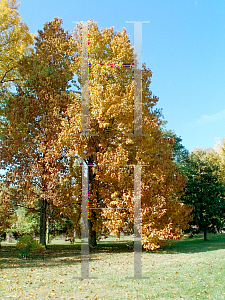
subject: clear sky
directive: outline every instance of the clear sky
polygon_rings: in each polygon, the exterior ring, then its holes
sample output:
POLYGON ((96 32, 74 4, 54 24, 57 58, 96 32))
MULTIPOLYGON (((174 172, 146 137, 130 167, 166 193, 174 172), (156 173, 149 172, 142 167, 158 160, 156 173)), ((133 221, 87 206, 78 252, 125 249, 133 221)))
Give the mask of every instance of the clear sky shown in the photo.
POLYGON ((21 0, 19 11, 23 22, 27 22, 30 32, 34 33, 43 28, 43 24, 51 20, 55 17, 63 18, 63 28, 68 29, 73 29, 74 25, 73 21, 87 21, 91 19, 98 23, 99 29, 114 26, 115 30, 121 31, 121 27, 125 27, 130 35, 130 39, 133 45, 133 36, 134 28, 133 24, 127 24, 126 21, 150 21, 150 24, 142 24, 142 60, 153 72, 151 88, 153 94, 159 97, 158 108, 162 108, 164 117, 168 122, 167 129, 173 129, 177 135, 183 139, 183 145, 190 151, 197 147, 205 148, 214 146, 216 137, 221 139, 225 134, 225 10, 225 0, 157 0, 116 0, 112 1, 104 0, 21 0))

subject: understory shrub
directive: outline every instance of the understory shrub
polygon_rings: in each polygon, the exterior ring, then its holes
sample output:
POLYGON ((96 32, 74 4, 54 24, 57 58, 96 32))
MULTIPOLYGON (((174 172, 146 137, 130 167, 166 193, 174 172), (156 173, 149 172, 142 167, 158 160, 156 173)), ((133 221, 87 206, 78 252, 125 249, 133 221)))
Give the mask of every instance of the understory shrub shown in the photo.
POLYGON ((18 239, 16 247, 20 252, 20 258, 26 258, 30 257, 31 253, 42 253, 45 251, 45 247, 41 244, 38 243, 38 241, 34 240, 34 238, 27 234, 25 234, 18 239))

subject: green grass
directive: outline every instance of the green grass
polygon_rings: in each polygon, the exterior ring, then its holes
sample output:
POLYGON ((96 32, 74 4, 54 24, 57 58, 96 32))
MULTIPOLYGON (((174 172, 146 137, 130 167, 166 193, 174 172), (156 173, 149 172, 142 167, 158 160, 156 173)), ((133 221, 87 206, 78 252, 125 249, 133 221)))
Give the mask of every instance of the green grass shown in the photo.
POLYGON ((132 245, 132 237, 122 237, 121 242, 114 242, 112 237, 99 243, 98 248, 91 251, 89 268, 91 277, 98 277, 98 279, 72 279, 81 276, 80 249, 80 243, 71 244, 62 240, 53 240, 44 256, 36 256, 28 260, 19 259, 19 254, 14 245, 3 243, 0 252, 0 299, 67 299, 90 299, 171 299, 225 299, 225 234, 209 235, 209 241, 204 242, 201 234, 191 239, 186 236, 169 247, 149 253, 143 252, 142 257, 142 275, 151 279, 124 279, 128 276, 133 276, 133 255, 132 248, 128 249, 127 244, 132 245))

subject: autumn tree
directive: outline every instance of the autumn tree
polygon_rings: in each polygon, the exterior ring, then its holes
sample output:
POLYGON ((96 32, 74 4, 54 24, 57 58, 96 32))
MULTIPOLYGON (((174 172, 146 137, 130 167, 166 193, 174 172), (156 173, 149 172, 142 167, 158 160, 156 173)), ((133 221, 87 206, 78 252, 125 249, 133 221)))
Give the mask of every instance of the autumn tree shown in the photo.
POLYGON ((218 164, 218 157, 211 151, 197 149, 191 153, 186 160, 183 166, 183 174, 187 177, 186 193, 182 196, 182 200, 185 204, 189 204, 195 206, 192 212, 193 220, 189 223, 191 224, 193 233, 204 232, 204 240, 207 240, 207 233, 209 232, 216 233, 221 227, 224 220, 225 194, 225 187, 221 181, 220 174, 220 168, 218 164))
POLYGON ((216 164, 219 164, 220 168, 220 176, 221 180, 225 185, 225 138, 224 136, 222 140, 217 140, 217 142, 215 146, 214 147, 214 153, 213 157, 216 164), (218 155, 215 155, 215 151, 216 153, 218 155))
MULTIPOLYGON (((212 158, 217 165, 219 165, 219 176, 220 180, 225 187, 225 137, 223 137, 222 140, 220 140, 218 139, 214 147, 213 151, 212 155, 211 153, 212 158)), ((223 228, 225 224, 225 206, 223 211, 224 215, 224 217, 223 228)))
POLYGON ((21 18, 18 12, 18 7, 19 3, 15 0, 0 0, 0 88, 3 88, 3 86, 9 86, 10 82, 18 81, 20 76, 18 72, 18 62, 22 55, 29 53, 31 50, 31 46, 33 38, 33 34, 30 34, 28 28, 26 24, 21 22, 21 18))
MULTIPOLYGON (((0 107, 3 108, 5 104, 5 100, 9 95, 12 84, 20 80, 20 76, 18 70, 18 63, 23 54, 29 54, 32 50, 31 48, 33 39, 33 35, 29 33, 28 28, 26 24, 21 22, 21 18, 18 12, 18 5, 20 4, 15 1, 17 0, 0 0, 0 107)), ((8 227, 10 218, 14 211, 14 209, 11 205, 10 194, 7 185, 4 183, 2 183, 0 193, 1 193, 0 202, 0 212, 1 210, 0 227, 2 228, 8 227)), ((3 121, 3 116, 1 113, 0 118, 3 121)), ((4 126, 1 121, 1 127, 4 126)))
MULTIPOLYGON (((134 214, 133 208, 134 204, 134 169, 132 165, 143 164, 142 171, 142 243, 145 249, 151 250, 166 244, 166 240, 181 238, 182 230, 188 228, 188 223, 191 219, 189 215, 192 208, 181 203, 179 199, 185 184, 183 176, 178 172, 172 156, 174 139, 164 137, 160 129, 161 123, 158 119, 154 107, 158 100, 149 89, 152 73, 144 64, 142 68, 142 129, 145 136, 138 136, 132 135, 133 129, 133 106, 134 84, 133 72, 134 64, 134 50, 130 43, 126 30, 123 27, 122 32, 114 32, 112 27, 99 30, 95 22, 89 22, 88 26, 89 80, 88 84, 89 98, 89 135, 84 135, 82 131, 82 118, 81 114, 82 106, 81 97, 77 97, 73 105, 69 106, 66 112, 68 118, 63 120, 63 129, 60 133, 60 138, 61 147, 68 149, 68 156, 78 156, 88 166, 89 188, 89 207, 97 209, 89 212, 90 245, 96 245, 96 235, 104 229, 111 233, 117 233, 126 228, 131 234, 134 214)), ((73 33, 77 52, 72 68, 73 72, 77 74, 79 83, 82 84, 82 44, 85 40, 82 36, 83 24, 78 24, 73 33)))
POLYGON ((10 228, 11 224, 12 225, 14 213, 15 211, 13 206, 11 202, 12 202, 12 198, 11 197, 12 195, 10 190, 7 186, 2 180, 0 183, 0 248, 1 246, 1 238, 6 229, 10 228))
POLYGON ((105 234, 122 232, 124 228, 132 233, 134 197, 134 170, 132 165, 142 164, 142 201, 143 205, 142 226, 142 244, 148 250, 155 249, 166 243, 166 240, 181 238, 182 230, 187 228, 190 216, 191 207, 185 205, 179 201, 185 182, 183 176, 178 171, 172 157, 174 138, 164 137, 160 129, 161 123, 154 108, 158 100, 149 89, 152 73, 144 64, 142 68, 142 128, 144 136, 133 136, 133 101, 134 89, 133 70, 136 64, 133 57, 133 48, 130 43, 125 29, 120 32, 114 32, 112 27, 100 30, 94 22, 89 22, 89 39, 88 43, 89 61, 89 101, 90 107, 89 126, 91 135, 82 134, 82 98, 69 86, 73 76, 77 74, 79 83, 82 84, 82 47, 85 39, 82 35, 83 25, 79 23, 72 36, 61 28, 61 21, 55 18, 52 22, 46 23, 43 30, 35 37, 34 52, 22 58, 19 64, 19 73, 23 80, 17 87, 17 92, 4 97, 4 104, 1 108, 1 152, 0 157, 1 167, 7 169, 7 181, 20 187, 17 202, 28 203, 31 209, 38 205, 40 209, 40 242, 45 245, 47 208, 51 206, 57 207, 63 215, 70 217, 77 228, 80 219, 81 201, 81 182, 80 161, 88 165, 89 189, 89 206, 97 209, 90 211, 89 217, 90 233, 90 245, 96 245, 97 236, 105 229, 105 234))
POLYGON ((61 27, 62 21, 56 18, 54 20, 45 24, 43 30, 39 30, 34 43, 34 51, 28 55, 24 55, 20 60, 18 70, 23 82, 16 85, 16 92, 9 95, 3 100, 5 101, 1 108, 1 113, 2 117, 1 124, 0 148, 1 152, 0 157, 1 167, 6 169, 6 180, 12 185, 17 185, 19 192, 16 197, 17 203, 23 204, 30 209, 36 209, 40 214, 40 243, 46 245, 46 222, 48 205, 60 207, 60 213, 68 214, 72 217, 75 209, 73 204, 75 185, 73 185, 73 173, 76 169, 71 170, 72 159, 67 159, 64 148, 59 152, 57 148, 58 137, 60 133, 62 120, 67 117, 65 113, 68 103, 73 102, 73 93, 70 92, 70 83, 73 78, 73 74, 70 68, 73 56, 74 48, 71 35, 61 27))

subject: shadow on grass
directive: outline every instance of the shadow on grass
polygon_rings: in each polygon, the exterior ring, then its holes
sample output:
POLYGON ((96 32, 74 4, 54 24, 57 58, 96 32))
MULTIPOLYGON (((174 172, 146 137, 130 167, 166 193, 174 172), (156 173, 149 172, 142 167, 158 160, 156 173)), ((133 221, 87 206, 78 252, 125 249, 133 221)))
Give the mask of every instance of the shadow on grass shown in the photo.
MULTIPOLYGON (((81 261, 81 246, 79 242, 71 245, 59 244, 51 244, 47 246, 47 251, 43 254, 33 254, 33 257, 26 260, 24 259, 20 259, 20 255, 15 246, 5 245, 0 249, 0 269, 7 268, 34 268, 38 266, 43 266, 45 267, 74 265, 75 264, 80 265, 81 261)), ((149 254, 153 253, 170 254, 185 253, 183 254, 204 252, 225 249, 225 234, 219 234, 215 235, 211 234, 208 235, 209 240, 204 242, 202 233, 190 238, 185 235, 182 239, 175 241, 173 245, 149 252, 149 254)), ((129 237, 127 240, 119 241, 101 240, 95 248, 90 247, 90 254, 89 261, 99 260, 91 254, 102 253, 129 253, 133 252, 133 242, 129 237)))
MULTIPOLYGON (((179 240, 173 241, 173 244, 170 246, 164 247, 158 250, 147 252, 150 253, 166 253, 170 254, 181 253, 195 253, 211 251, 222 249, 225 249, 225 234, 208 234, 208 241, 204 241, 203 234, 199 234, 190 239, 188 235, 186 235, 179 240)), ((110 252, 115 253, 126 252, 133 252, 133 242, 130 238, 129 240, 118 242, 109 241, 105 240, 100 242, 97 247, 97 248, 92 250, 92 252, 110 252)), ((141 250, 145 253, 145 248, 141 250)))
MULTIPOLYGON (((68 248, 67 245, 56 245, 55 249, 47 249, 44 254, 34 253, 27 259, 21 259, 19 251, 17 250, 15 246, 11 246, 7 245, 8 246, 3 246, 0 250, 0 269, 9 268, 34 268, 38 266, 49 267, 53 267, 65 265, 65 266, 69 265, 73 265, 75 264, 80 265, 81 260, 80 251, 80 246, 70 245, 75 247, 68 248)), ((96 260, 91 258, 90 258, 90 260, 96 260)))
MULTIPOLYGON (((43 266, 47 267, 56 266, 80 264, 81 262, 81 247, 80 243, 76 243, 71 245, 59 244, 53 244, 47 245, 47 248, 44 254, 33 253, 30 258, 26 259, 21 259, 20 254, 15 245, 14 246, 8 245, 3 245, 0 251, 0 269, 7 268, 34 268, 38 266, 43 266)), ((106 241, 102 241, 98 243, 97 247, 90 247, 89 252, 90 252, 89 261, 100 260, 92 256, 92 254, 101 253, 118 253, 133 252, 132 241, 124 241, 118 242, 106 241)))
POLYGON ((199 234, 191 238, 185 235, 182 239, 175 241, 174 241, 173 245, 154 251, 155 253, 158 252, 171 254, 180 253, 195 253, 213 251, 223 249, 225 249, 225 234, 208 234, 208 240, 204 242, 203 235, 204 234, 199 234))

